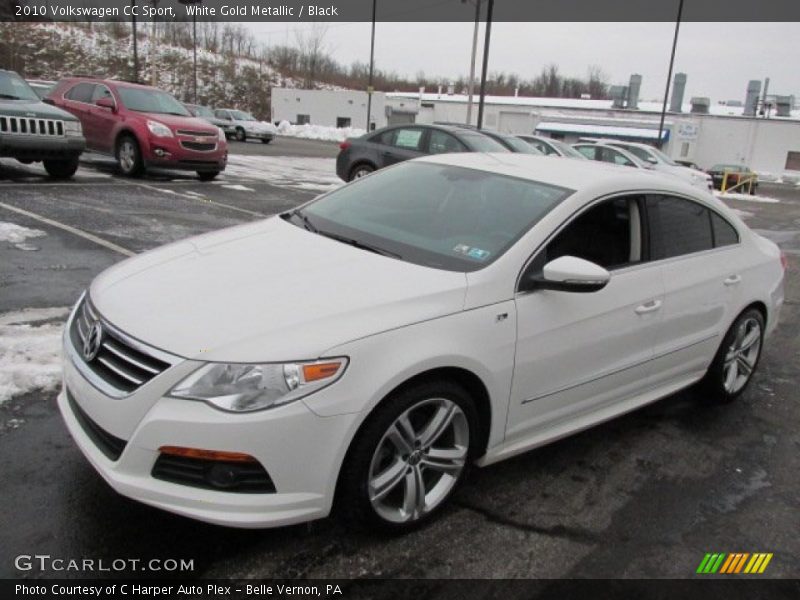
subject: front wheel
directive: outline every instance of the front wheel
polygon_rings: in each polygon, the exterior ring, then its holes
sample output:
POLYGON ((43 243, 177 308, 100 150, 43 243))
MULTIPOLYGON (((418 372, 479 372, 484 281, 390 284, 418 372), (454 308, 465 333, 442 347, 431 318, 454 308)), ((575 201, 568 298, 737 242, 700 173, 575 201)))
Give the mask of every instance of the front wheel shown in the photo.
POLYGON ((261 140, 263 144, 268 144, 273 140, 270 138, 262 138, 261 140))
POLYGON ((119 140, 116 153, 118 165, 124 176, 135 177, 141 175, 144 170, 144 166, 139 145, 136 139, 132 136, 126 135, 119 140))
POLYGON ((236 140, 241 142, 245 142, 247 138, 246 134, 243 128, 237 128, 235 134, 235 138, 236 140))
POLYGON ((220 171, 198 171, 197 174, 200 181, 210 181, 214 179, 219 175, 220 171))
POLYGON ((443 380, 425 382, 406 389, 386 399, 369 418, 351 447, 342 472, 341 489, 346 517, 356 525, 370 525, 399 532, 416 528, 432 518, 442 509, 464 478, 469 464, 477 449, 477 421, 475 405, 469 394, 457 384, 443 380))
POLYGON ((72 177, 78 169, 79 163, 78 157, 73 157, 73 158, 57 160, 44 160, 43 163, 45 169, 50 177, 57 179, 67 179, 72 177))
POLYGON ((706 375, 701 383, 701 389, 706 395, 706 399, 718 403, 730 403, 742 394, 751 380, 760 360, 765 325, 763 315, 757 309, 748 309, 739 316, 728 331, 706 375))

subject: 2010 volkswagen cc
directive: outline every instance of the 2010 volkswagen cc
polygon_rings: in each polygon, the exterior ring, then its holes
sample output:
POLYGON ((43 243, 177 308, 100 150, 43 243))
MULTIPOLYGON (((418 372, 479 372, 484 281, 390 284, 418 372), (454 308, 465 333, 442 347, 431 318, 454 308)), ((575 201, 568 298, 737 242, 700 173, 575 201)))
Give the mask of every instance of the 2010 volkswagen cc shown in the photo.
POLYGON ((473 464, 488 465, 632 410, 698 382, 705 396, 728 402, 743 393, 757 366, 765 338, 775 329, 783 299, 784 260, 777 246, 756 234, 714 197, 674 178, 605 164, 514 154, 461 154, 421 158, 372 174, 280 216, 178 242, 122 262, 98 276, 73 310, 64 334, 64 387, 58 401, 66 425, 86 457, 115 490, 142 502, 204 521, 243 527, 275 526, 325 517, 336 503, 361 522, 397 529, 414 527, 437 515, 473 464))

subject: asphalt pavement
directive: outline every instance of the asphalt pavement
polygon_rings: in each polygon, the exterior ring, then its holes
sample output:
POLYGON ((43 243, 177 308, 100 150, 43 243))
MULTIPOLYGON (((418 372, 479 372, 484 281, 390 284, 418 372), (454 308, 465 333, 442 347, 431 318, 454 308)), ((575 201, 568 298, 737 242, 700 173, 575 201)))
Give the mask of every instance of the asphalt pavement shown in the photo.
MULTIPOLYGON (((780 202, 730 201, 752 227, 780 243, 789 257, 785 305, 779 329, 767 345, 760 368, 746 394, 731 406, 708 407, 691 391, 680 393, 626 416, 497 465, 473 471, 451 507, 436 523, 403 537, 387 537, 348 530, 335 519, 271 530, 243 531, 202 524, 150 508, 117 495, 97 475, 71 441, 56 409, 54 392, 30 392, 0 404, 0 576, 55 577, 64 573, 15 570, 14 558, 23 553, 68 558, 194 559, 195 575, 213 577, 515 577, 538 578, 593 577, 691 577, 706 552, 774 552, 766 577, 800 576, 800 539, 798 535, 800 418, 797 390, 800 364, 800 188, 763 184, 760 192, 780 202)), ((83 166, 74 182, 54 183, 32 170, 4 160, 0 169, 0 220, 46 233, 21 245, 0 242, 0 312, 70 306, 95 275, 118 260, 174 240, 274 214, 309 200, 316 192, 288 183, 228 175, 218 184, 202 183, 190 175, 161 173, 138 180, 120 179, 108 163, 92 159, 83 166)), ((272 144, 232 144, 231 152, 254 156, 329 159, 337 153, 333 144, 279 138, 272 144)))

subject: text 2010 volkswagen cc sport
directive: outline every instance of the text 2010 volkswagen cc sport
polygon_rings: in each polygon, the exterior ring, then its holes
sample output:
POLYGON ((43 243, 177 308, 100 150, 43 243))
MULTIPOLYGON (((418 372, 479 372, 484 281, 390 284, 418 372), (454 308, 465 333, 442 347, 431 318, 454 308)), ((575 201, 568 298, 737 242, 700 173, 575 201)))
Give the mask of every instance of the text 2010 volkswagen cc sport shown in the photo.
POLYGON ((116 491, 148 504, 208 522, 245 527, 275 526, 325 517, 335 504, 359 523, 402 529, 419 525, 441 511, 472 463, 488 465, 624 413, 701 381, 704 396, 728 402, 743 392, 757 366, 764 340, 775 327, 783 300, 784 259, 776 245, 758 235, 711 195, 672 177, 605 164, 517 154, 462 154, 429 156, 376 172, 282 215, 175 243, 120 263, 98 276, 74 309, 64 335, 64 387, 58 401, 67 427, 87 458, 116 491))

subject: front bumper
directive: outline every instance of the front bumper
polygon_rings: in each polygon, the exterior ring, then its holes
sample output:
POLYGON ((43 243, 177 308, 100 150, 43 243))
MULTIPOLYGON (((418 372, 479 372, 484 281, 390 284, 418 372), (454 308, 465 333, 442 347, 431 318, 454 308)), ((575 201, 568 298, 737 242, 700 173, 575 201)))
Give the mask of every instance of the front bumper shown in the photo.
POLYGON ((162 138, 152 137, 145 142, 142 148, 144 163, 146 167, 151 167, 208 172, 213 171, 219 172, 226 168, 228 151, 226 142, 216 137, 209 138, 203 142, 213 145, 213 149, 203 150, 195 150, 185 147, 184 143, 197 143, 191 138, 179 136, 171 138, 167 137, 162 138))
POLYGON ((259 139, 274 140, 274 134, 269 132, 254 130, 249 130, 245 129, 246 137, 254 139, 259 139))
POLYGON ((81 136, 40 136, 15 134, 17 135, 0 135, 0 157, 10 157, 18 159, 36 161, 54 159, 67 159, 79 156, 84 150, 86 146, 85 138, 81 136))
MULTIPOLYGON (((356 425, 357 415, 318 417, 300 400, 275 409, 243 414, 232 414, 217 410, 202 402, 177 399, 163 396, 169 389, 200 364, 189 360, 174 365, 126 397, 112 398, 99 391, 76 368, 72 361, 82 360, 65 335, 63 388, 58 397, 58 405, 69 432, 87 459, 112 488, 123 495, 161 509, 214 524, 250 528, 279 526, 322 518, 330 513, 340 465, 356 425), (268 473, 274 485, 275 493, 247 493, 213 490, 154 478, 151 474, 162 446, 177 446, 248 454, 256 458, 268 473), (85 423, 86 416, 103 432, 120 442, 121 450, 115 459, 107 455, 85 423), (70 403, 68 393, 79 408, 80 417, 70 403)), ((336 386, 318 392, 334 394, 336 386)))

